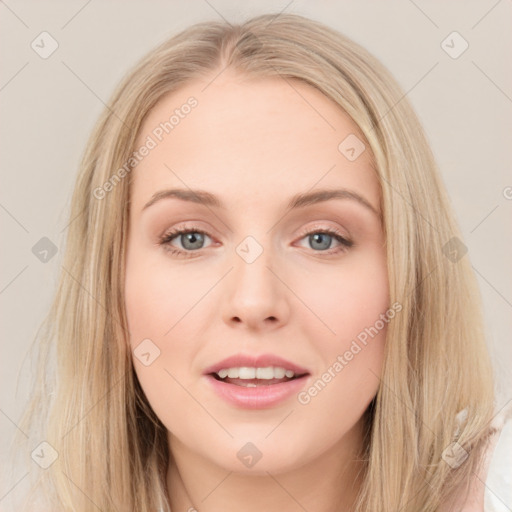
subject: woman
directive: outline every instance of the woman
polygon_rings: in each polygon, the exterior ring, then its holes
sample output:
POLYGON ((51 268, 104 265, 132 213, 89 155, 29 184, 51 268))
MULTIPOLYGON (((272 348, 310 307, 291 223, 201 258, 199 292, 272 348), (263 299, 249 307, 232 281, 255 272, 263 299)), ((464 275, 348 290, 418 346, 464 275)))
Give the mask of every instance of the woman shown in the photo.
MULTIPOLYGON (((40 487, 49 489, 49 510, 131 510, 312 510, 397 511, 483 510, 483 454, 490 438, 494 402, 492 372, 483 336, 478 290, 428 144, 411 106, 387 70, 365 50, 330 28, 298 15, 258 16, 239 26, 202 22, 171 38, 144 58, 120 84, 90 139, 75 190, 66 256, 41 355, 43 363, 54 347, 58 361, 57 379, 44 438, 58 456, 41 475, 40 487)), ((38 405, 48 397, 42 383, 26 422, 34 424, 38 405)))

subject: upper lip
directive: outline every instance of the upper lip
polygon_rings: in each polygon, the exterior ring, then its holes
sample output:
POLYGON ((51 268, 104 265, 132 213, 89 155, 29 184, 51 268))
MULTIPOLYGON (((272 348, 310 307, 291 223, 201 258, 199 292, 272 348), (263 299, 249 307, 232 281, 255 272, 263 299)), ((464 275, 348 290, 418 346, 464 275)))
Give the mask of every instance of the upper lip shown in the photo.
POLYGON ((220 370, 225 369, 239 367, 252 367, 256 368, 273 367, 281 367, 287 370, 292 370, 297 375, 309 374, 308 370, 281 357, 271 354, 252 355, 240 354, 236 354, 214 364, 203 371, 205 375, 219 372, 220 370))

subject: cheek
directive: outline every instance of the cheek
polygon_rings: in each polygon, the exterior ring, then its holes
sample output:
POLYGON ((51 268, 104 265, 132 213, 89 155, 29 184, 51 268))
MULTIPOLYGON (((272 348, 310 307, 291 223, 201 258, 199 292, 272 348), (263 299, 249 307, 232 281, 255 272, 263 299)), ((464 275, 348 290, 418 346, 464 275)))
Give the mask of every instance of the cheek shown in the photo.
MULTIPOLYGON (((194 309, 206 291, 214 282, 211 272, 204 271, 204 275, 195 271, 193 277, 185 270, 169 264, 164 257, 157 257, 153 254, 135 248, 129 251, 126 268, 125 295, 126 312, 132 341, 142 337, 153 337, 162 339, 171 330, 176 331, 184 328, 188 323, 188 312, 194 309)), ((173 336, 167 335, 166 340, 173 336)))
POLYGON ((177 419, 171 412, 176 410, 187 411, 197 416, 201 414, 185 390, 191 388, 190 362, 194 356, 194 346, 186 341, 194 338, 193 326, 188 320, 190 315, 183 318, 199 294, 193 289, 199 285, 185 286, 183 275, 163 267, 162 263, 155 262, 143 252, 135 250, 129 253, 126 268, 125 295, 125 304, 134 369, 141 386, 154 412, 170 431, 176 431, 186 437, 186 429, 182 432, 179 428, 188 422, 177 419))
POLYGON ((397 313, 390 307, 387 268, 383 252, 373 251, 358 256, 329 275, 315 277, 315 287, 301 288, 301 292, 319 318, 309 314, 302 330, 308 330, 307 338, 314 341, 313 350, 321 356, 321 367, 317 368, 315 378, 303 395, 298 397, 301 405, 311 404, 316 411, 329 411, 341 422, 349 420, 347 410, 351 423, 362 413, 377 391, 384 355, 387 326, 397 313))
POLYGON ((338 268, 332 268, 327 272, 317 273, 310 279, 300 278, 295 285, 315 315, 307 315, 311 329, 316 328, 316 339, 320 338, 325 345, 325 349, 329 352, 329 347, 336 350, 342 348, 348 342, 366 328, 372 326, 389 307, 389 289, 386 263, 382 249, 356 255, 338 268))
MULTIPOLYGON (((213 286, 216 278, 208 268, 203 273, 195 271, 193 276, 176 265, 172 266, 162 257, 155 257, 154 252, 146 251, 135 247, 129 247, 126 268, 125 291, 125 305, 129 331, 130 345, 135 372, 152 408, 169 429, 177 421, 169 416, 169 410, 190 410, 194 406, 185 390, 193 388, 195 376, 191 370, 191 361, 195 359, 198 348, 194 341, 200 337, 201 327, 200 319, 205 316, 205 308, 212 305, 206 300, 201 300, 207 290, 213 286)), ((200 414, 199 410, 194 409, 194 413, 200 414)))

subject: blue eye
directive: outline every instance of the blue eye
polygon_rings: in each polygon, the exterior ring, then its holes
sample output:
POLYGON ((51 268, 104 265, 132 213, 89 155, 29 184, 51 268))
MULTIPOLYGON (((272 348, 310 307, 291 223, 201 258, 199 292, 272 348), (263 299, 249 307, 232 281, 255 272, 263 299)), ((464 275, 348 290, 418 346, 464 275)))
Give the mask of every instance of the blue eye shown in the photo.
POLYGON ((183 247, 188 250, 194 250, 201 249, 206 235, 203 233, 195 231, 190 231, 188 232, 184 232, 179 235, 179 239, 183 247))
POLYGON ((320 233, 316 233, 308 235, 309 239, 309 243, 313 246, 316 244, 319 244, 316 248, 323 251, 330 248, 331 243, 334 237, 328 233, 324 233, 318 232, 320 233))
MULTIPOLYGON (((160 240, 160 244, 164 246, 166 250, 175 255, 186 257, 193 257, 200 254, 200 249, 204 249, 205 237, 211 238, 205 231, 192 227, 176 229, 164 234, 160 240), (182 248, 176 247, 171 243, 174 239, 178 239, 182 248)), ((353 242, 347 239, 334 229, 318 229, 304 233, 300 240, 307 238, 311 249, 317 249, 312 252, 329 255, 344 251, 353 246, 353 242), (341 244, 336 248, 331 248, 333 240, 341 244)))
POLYGON ((316 229, 315 231, 311 231, 305 234, 304 238, 308 237, 309 246, 314 249, 319 249, 313 252, 323 252, 328 251, 327 254, 331 254, 346 250, 348 248, 353 246, 353 242, 349 240, 333 229, 316 229), (337 241, 342 246, 331 250, 331 244, 333 240, 337 241))
POLYGON ((161 246, 162 245, 173 254, 180 254, 186 256, 195 256, 191 253, 203 248, 205 236, 210 238, 206 232, 198 229, 184 229, 177 229, 165 234, 160 241, 161 246), (177 248, 171 245, 171 242, 176 238, 178 238, 183 248, 184 249, 177 248))

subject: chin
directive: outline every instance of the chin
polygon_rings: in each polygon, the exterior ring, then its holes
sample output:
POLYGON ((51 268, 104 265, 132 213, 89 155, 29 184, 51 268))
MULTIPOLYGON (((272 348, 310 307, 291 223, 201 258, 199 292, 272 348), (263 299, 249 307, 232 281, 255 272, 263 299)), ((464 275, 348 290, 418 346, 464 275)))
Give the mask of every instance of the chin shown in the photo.
MULTIPOLYGON (((284 473, 297 468, 307 463, 310 457, 297 446, 292 443, 285 442, 284 438, 277 438, 273 440, 257 440, 248 436, 242 441, 236 438, 230 441, 230 446, 225 449, 220 449, 218 453, 207 455, 215 464, 233 472, 258 476, 268 476, 268 473, 275 474, 284 473), (226 458, 226 453, 233 455, 226 458)), ((306 446, 307 443, 300 443, 306 446)))

